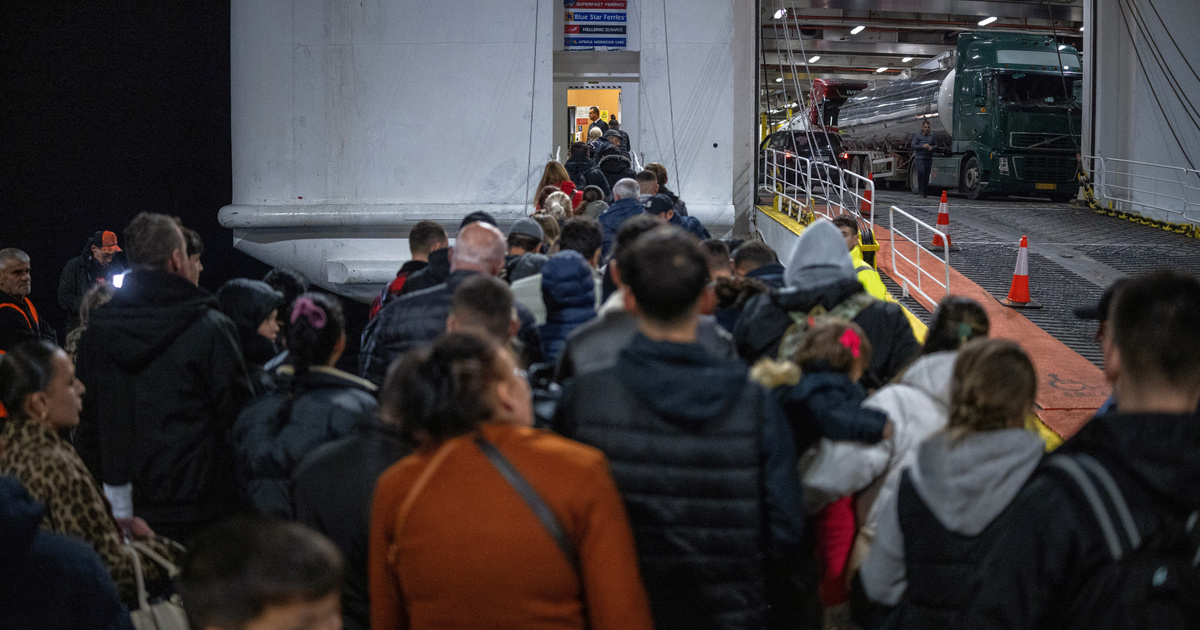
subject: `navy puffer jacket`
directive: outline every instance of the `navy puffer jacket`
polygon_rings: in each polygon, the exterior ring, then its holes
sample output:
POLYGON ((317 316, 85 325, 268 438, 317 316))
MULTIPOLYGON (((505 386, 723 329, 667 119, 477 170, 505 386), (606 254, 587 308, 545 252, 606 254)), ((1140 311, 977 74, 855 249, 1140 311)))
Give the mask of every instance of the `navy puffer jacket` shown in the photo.
POLYGON ((547 314, 546 321, 539 330, 543 354, 546 361, 554 364, 565 345, 567 336, 578 326, 595 317, 595 286, 591 268, 586 259, 576 251, 566 250, 551 257, 542 268, 542 292, 547 314))

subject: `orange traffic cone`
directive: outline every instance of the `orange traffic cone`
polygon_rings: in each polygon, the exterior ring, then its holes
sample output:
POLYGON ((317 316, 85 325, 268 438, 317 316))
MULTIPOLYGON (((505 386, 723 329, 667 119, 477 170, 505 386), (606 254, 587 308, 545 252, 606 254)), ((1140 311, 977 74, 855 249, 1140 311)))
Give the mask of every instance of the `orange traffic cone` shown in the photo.
POLYGON ((943 247, 945 246, 952 247, 949 230, 948 201, 946 190, 942 192, 936 224, 937 229, 946 235, 945 242, 940 234, 935 234, 932 241, 933 247, 943 247))
MULTIPOLYGON (((860 215, 864 217, 870 217, 873 212, 873 196, 871 188, 867 188, 864 192, 864 198, 860 204, 860 215)), ((867 178, 873 182, 873 174, 869 173, 867 178)))
POLYGON ((1007 298, 1003 299, 997 298, 1004 305, 1015 308, 1042 308, 1041 304, 1031 298, 1029 290, 1028 263, 1028 244, 1026 236, 1022 236, 1012 282, 1007 298))

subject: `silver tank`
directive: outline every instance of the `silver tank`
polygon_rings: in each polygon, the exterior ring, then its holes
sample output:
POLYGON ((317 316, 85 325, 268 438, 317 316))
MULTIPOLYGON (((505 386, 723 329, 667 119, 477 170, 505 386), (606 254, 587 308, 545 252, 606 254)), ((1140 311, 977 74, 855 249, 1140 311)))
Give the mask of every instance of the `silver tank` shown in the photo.
POLYGON ((929 120, 939 146, 950 147, 955 70, 951 69, 938 69, 907 77, 900 77, 863 91, 849 99, 842 107, 839 114, 839 131, 844 148, 855 150, 869 150, 886 151, 909 148, 911 135, 919 131, 923 120, 929 120))

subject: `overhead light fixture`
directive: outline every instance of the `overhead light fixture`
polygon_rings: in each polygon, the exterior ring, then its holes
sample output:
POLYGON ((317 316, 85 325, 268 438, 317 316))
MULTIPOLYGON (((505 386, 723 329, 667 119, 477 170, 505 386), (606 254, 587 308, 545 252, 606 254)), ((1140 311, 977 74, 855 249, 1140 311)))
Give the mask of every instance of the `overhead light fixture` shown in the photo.
POLYGON ((998 17, 992 16, 979 21, 978 24, 980 26, 985 26, 997 21, 998 17))
POLYGON ((787 15, 786 14, 787 10, 785 9, 778 9, 774 14, 774 19, 778 20, 782 18, 787 15))
POLYGON ((1086 27, 1081 26, 1079 29, 1080 32, 1084 32, 1085 28, 1086 27))
POLYGON ((865 26, 863 25, 859 25, 852 29, 850 32, 851 35, 855 35, 865 30, 865 26))
POLYGON ((879 73, 880 73, 884 72, 888 70, 888 67, 880 67, 874 72, 879 73))
POLYGON ((818 61, 821 58, 820 55, 814 55, 808 59, 808 63, 814 63, 818 61))
POLYGON ((902 63, 907 63, 912 61, 913 59, 913 57, 905 57, 901 59, 902 63))
POLYGON ((778 78, 774 81, 778 83, 779 83, 783 82, 783 78, 781 77, 778 78))

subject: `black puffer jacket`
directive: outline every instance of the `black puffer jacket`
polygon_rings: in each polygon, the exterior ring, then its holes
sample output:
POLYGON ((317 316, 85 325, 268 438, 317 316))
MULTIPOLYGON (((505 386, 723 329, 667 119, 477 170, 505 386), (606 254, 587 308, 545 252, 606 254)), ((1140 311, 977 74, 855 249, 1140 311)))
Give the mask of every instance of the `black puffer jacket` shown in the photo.
POLYGON ((606 198, 611 198, 611 192, 613 187, 620 179, 627 178, 635 179, 636 175, 632 168, 632 164, 629 158, 619 152, 615 146, 605 150, 604 154, 597 163, 597 167, 602 173, 606 181, 609 194, 606 198))
POLYGON ((794 628, 800 622, 787 611, 796 601, 795 594, 778 598, 773 578, 794 571, 800 559, 800 538, 803 519, 794 447, 788 426, 770 394, 747 378, 746 369, 739 361, 713 357, 698 345, 655 342, 639 334, 622 352, 616 366, 580 376, 568 386, 559 405, 555 425, 562 434, 601 449, 609 459, 614 479, 625 500, 656 627, 663 630, 794 628))
POLYGON ((44 511, 14 476, 0 476, 0 629, 69 630, 133 630, 132 623, 108 570, 93 549, 85 542, 40 529, 44 511))
POLYGON ((428 264, 423 268, 409 275, 400 292, 400 296, 433 287, 445 282, 450 273, 450 263, 449 259, 450 247, 431 252, 428 256, 428 264))
POLYGON ((175 540, 186 540, 197 528, 230 514, 242 506, 236 484, 235 456, 227 434, 252 392, 232 321, 219 311, 212 295, 181 277, 160 271, 135 270, 125 277, 124 285, 109 304, 95 312, 81 342, 77 374, 86 387, 80 424, 76 431, 76 449, 100 482, 115 486, 133 484, 134 510, 157 530, 166 529, 175 540))
MULTIPOLYGON (((737 323, 734 335, 739 355, 751 364, 763 357, 775 358, 784 333, 793 323, 789 312, 807 313, 819 304, 830 310, 863 289, 857 278, 846 278, 812 288, 787 288, 756 296, 749 301, 737 323)), ((919 353, 920 347, 900 306, 893 303, 876 301, 861 311, 853 320, 863 329, 873 349, 869 366, 860 382, 869 389, 875 389, 888 382, 919 353)))
MULTIPOLYGON (((389 303, 363 331, 360 358, 360 375, 378 386, 383 382, 391 362, 408 351, 431 341, 444 332, 454 291, 465 279, 479 272, 468 270, 459 270, 450 274, 445 283, 432 288, 403 296, 389 303)), ((538 348, 535 317, 523 304, 515 303, 522 326, 518 335, 525 347, 538 348)))
POLYGON ((295 469, 291 490, 295 519, 325 535, 342 551, 347 567, 343 596, 344 627, 348 630, 365 630, 369 628, 370 614, 367 568, 369 523, 376 479, 394 463, 411 452, 401 439, 397 428, 376 422, 368 431, 314 449, 295 469))
POLYGON ((572 157, 564 165, 573 182, 575 183, 577 190, 582 190, 589 185, 594 185, 601 188, 607 198, 611 193, 611 188, 602 171, 600 171, 592 161, 585 157, 572 157))
POLYGON ((332 368, 316 367, 298 377, 293 376, 291 366, 280 368, 280 390, 256 400, 240 414, 231 435, 238 457, 239 482, 250 503, 258 512, 284 518, 292 518, 292 505, 289 489, 291 476, 298 463, 311 451, 324 444, 361 432, 373 424, 377 406, 374 386, 362 379, 332 368))

